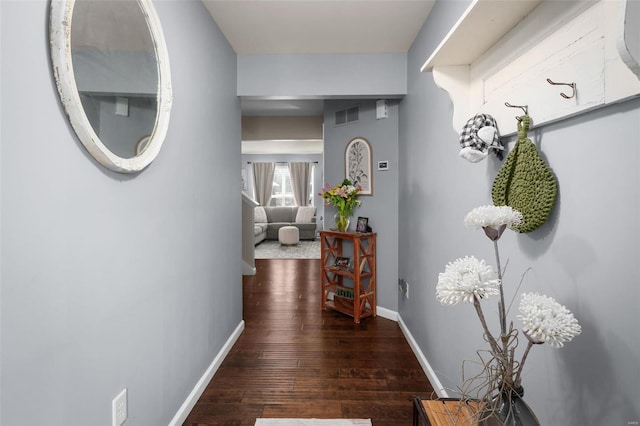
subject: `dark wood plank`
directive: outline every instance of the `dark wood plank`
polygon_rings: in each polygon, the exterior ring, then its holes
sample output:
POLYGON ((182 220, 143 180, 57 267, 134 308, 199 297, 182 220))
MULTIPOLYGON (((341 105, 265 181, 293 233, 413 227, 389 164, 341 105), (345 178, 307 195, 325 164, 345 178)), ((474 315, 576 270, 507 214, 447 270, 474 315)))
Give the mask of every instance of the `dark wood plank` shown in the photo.
POLYGON ((256 418, 297 417, 316 418, 371 418, 374 426, 412 425, 412 397, 416 395, 429 396, 434 392, 396 322, 379 317, 367 318, 355 325, 352 317, 332 311, 321 311, 320 260, 261 259, 256 261, 257 275, 243 278, 243 303, 245 330, 227 356, 185 422, 184 426, 254 425, 256 418))

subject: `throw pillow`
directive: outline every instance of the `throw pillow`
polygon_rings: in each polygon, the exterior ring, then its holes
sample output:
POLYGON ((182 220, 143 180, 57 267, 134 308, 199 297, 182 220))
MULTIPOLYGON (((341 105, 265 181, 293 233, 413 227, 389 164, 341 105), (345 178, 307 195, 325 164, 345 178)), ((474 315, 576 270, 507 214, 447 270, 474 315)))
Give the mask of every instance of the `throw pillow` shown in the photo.
POLYGON ((300 206, 298 208, 295 220, 296 223, 307 223, 311 222, 311 219, 315 216, 315 212, 316 208, 313 206, 300 206))
POLYGON ((254 222, 257 223, 267 223, 267 217, 266 212, 262 206, 256 206, 254 209, 254 222))

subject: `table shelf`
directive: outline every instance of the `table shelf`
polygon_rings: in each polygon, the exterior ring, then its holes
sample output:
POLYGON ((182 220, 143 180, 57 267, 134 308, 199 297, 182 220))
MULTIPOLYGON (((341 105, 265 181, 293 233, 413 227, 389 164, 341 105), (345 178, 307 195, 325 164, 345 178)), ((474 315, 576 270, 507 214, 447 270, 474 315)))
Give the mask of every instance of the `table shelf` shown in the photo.
POLYGON ((328 231, 321 231, 322 285, 322 299, 321 306, 322 310, 331 309, 353 317, 355 323, 359 323, 361 319, 371 316, 376 316, 376 233, 367 233, 328 231), (350 253, 352 262, 349 268, 335 266, 336 258, 345 256, 350 253), (353 297, 344 296, 350 292, 353 297), (349 242, 343 246, 343 242, 349 242))

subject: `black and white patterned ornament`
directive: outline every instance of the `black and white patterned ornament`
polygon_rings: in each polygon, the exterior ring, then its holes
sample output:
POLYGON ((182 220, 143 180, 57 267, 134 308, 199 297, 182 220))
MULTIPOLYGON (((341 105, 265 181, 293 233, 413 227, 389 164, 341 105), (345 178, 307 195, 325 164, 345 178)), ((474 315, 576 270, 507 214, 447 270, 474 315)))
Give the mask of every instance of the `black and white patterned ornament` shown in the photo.
POLYGON ((489 150, 492 150, 501 161, 504 148, 500 140, 496 121, 491 115, 479 113, 467 121, 460 135, 460 144, 462 148, 459 154, 461 157, 473 163, 479 162, 488 156, 489 150))

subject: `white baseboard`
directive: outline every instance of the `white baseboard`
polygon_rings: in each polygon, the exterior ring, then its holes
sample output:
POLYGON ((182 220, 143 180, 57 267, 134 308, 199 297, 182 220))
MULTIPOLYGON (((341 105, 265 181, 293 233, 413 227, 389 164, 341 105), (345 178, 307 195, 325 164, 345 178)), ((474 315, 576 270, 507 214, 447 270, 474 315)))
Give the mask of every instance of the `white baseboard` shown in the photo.
POLYGON ((399 314, 397 314, 397 320, 399 325, 412 350, 416 356, 426 375, 434 389, 438 397, 445 398, 449 397, 447 392, 438 378, 435 372, 430 365, 427 359, 423 353, 399 314))
POLYGON ((377 309, 377 315, 382 317, 388 319, 398 322, 401 329, 411 348, 423 369, 435 391, 438 396, 444 398, 449 397, 434 371, 431 367, 427 359, 420 349, 417 343, 404 322, 398 312, 394 311, 378 306, 377 309))
POLYGON ((222 362, 233 346, 243 331, 245 326, 244 319, 238 325, 225 344, 215 357, 212 362, 182 405, 169 424, 169 426, 181 426, 186 419, 218 369, 222 362))
POLYGON ((243 259, 242 266, 242 275, 255 275, 256 273, 256 268, 244 260, 243 259))
POLYGON ((389 309, 378 306, 377 305, 376 312, 377 315, 382 317, 393 321, 397 321, 398 315, 399 314, 395 311, 389 310, 389 309))

